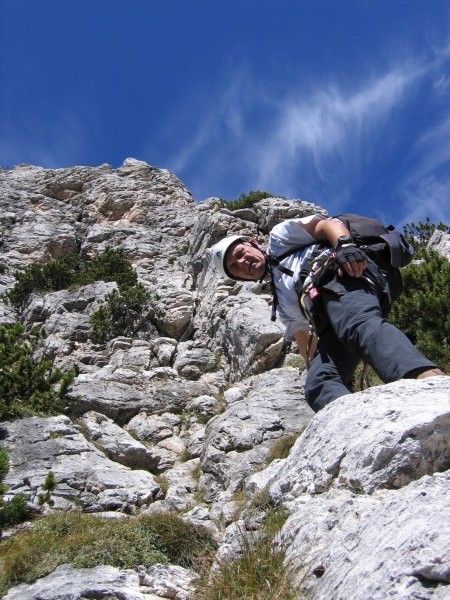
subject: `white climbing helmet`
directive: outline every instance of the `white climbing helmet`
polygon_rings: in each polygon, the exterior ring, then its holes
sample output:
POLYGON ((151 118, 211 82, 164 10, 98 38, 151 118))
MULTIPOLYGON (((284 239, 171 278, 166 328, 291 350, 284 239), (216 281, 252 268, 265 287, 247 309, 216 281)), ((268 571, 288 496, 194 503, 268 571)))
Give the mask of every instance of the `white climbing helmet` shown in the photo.
POLYGON ((246 238, 239 235, 231 235, 233 236, 226 237, 217 243, 211 248, 212 256, 212 260, 214 265, 220 274, 232 279, 236 279, 229 272, 226 268, 226 256, 229 249, 234 243, 240 240, 246 241, 246 238))

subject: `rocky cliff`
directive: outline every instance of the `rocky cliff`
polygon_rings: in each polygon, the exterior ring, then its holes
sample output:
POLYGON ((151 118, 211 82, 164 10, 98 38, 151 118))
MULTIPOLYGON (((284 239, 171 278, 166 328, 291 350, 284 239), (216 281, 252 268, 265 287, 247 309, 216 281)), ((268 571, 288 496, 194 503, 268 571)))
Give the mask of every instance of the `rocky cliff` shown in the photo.
MULTIPOLYGON (((249 209, 228 211, 216 197, 197 203, 183 184, 171 173, 129 158, 118 170, 107 165, 50 170, 25 165, 0 172, 1 234, 0 319, 3 324, 20 320, 29 329, 38 324, 46 329, 45 354, 61 370, 76 369, 70 391, 72 410, 66 415, 24 418, 0 423, 0 440, 9 455, 6 501, 22 491, 37 511, 76 510, 113 517, 174 510, 186 520, 209 527, 219 543, 218 558, 236 555, 247 533, 258 531, 266 508, 254 509, 254 499, 265 495, 268 505, 284 507, 290 515, 273 543, 282 547, 300 598, 341 599, 450 598, 450 507, 450 383, 448 378, 432 378, 419 382, 406 380, 343 397, 315 416, 304 401, 303 375, 298 368, 299 359, 283 341, 282 326, 270 320, 271 293, 262 285, 219 279, 210 263, 208 248, 228 233, 248 234, 264 242, 271 227, 285 218, 324 211, 308 202, 275 198, 262 200, 249 209), (45 262, 74 252, 85 258, 97 256, 108 247, 124 249, 149 297, 135 335, 116 337, 104 344, 92 342, 90 318, 117 283, 99 281, 71 289, 30 294, 17 310, 4 297, 15 283, 14 274, 35 262, 45 262), (51 507, 38 507, 39 492, 50 470, 56 478, 51 507), (288 457, 271 460, 280 442, 296 439, 288 457)), ((84 570, 62 565, 47 577, 10 589, 7 599, 108 597, 128 600, 194 597, 197 576, 192 571, 174 566, 129 570, 101 566, 84 570)))

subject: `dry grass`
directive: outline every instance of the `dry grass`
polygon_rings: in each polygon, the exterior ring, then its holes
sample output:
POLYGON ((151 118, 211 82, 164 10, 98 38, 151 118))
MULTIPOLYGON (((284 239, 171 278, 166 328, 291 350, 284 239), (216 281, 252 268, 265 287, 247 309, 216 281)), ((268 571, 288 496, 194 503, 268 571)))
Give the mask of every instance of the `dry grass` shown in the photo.
POLYGON ((243 535, 241 540, 242 552, 239 556, 233 559, 219 561, 209 579, 198 591, 194 598, 200 600, 293 600, 294 598, 291 579, 284 564, 285 554, 282 549, 273 545, 272 537, 265 532, 260 535, 254 535, 250 539, 243 535))
POLYGON ((149 566, 156 563, 172 563, 199 571, 211 565, 216 546, 211 535, 205 528, 193 525, 175 515, 163 513, 120 520, 103 518, 75 512, 62 512, 37 519, 31 528, 0 543, 0 596, 10 587, 23 582, 31 582, 51 572, 60 564, 70 563, 77 568, 90 567, 106 564, 124 568, 132 568, 138 565, 149 566))

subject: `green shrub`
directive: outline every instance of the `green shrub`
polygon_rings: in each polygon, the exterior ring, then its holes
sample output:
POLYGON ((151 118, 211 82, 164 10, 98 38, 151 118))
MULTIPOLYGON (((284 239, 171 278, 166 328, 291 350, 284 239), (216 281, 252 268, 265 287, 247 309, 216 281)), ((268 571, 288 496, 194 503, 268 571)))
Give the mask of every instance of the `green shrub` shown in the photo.
POLYGON ((150 297, 148 292, 141 283, 125 289, 122 292, 115 290, 105 296, 105 301, 91 317, 90 321, 92 329, 91 334, 91 339, 96 343, 103 344, 117 336, 133 336, 142 324, 145 318, 144 309, 150 297))
POLYGON ((9 462, 8 455, 6 451, 3 447, 0 446, 0 484, 1 484, 9 469, 9 462))
POLYGON ((247 193, 242 193, 237 200, 227 201, 222 201, 224 207, 230 210, 235 210, 245 208, 249 208, 264 198, 273 197, 272 193, 257 190, 255 191, 253 190, 247 193))
POLYGON ((36 328, 29 332, 25 332, 25 327, 19 323, 11 325, 0 325, 0 420, 33 415, 51 415, 65 413, 69 408, 67 390, 75 375, 73 370, 64 373, 59 369, 55 369, 51 360, 34 358, 35 351, 39 346, 46 335, 44 330, 36 328))
POLYGON ((206 528, 194 525, 172 514, 157 514, 119 520, 113 520, 75 512, 59 512, 36 520, 30 529, 0 542, 0 594, 5 593, 8 588, 23 582, 30 582, 51 572, 60 564, 70 563, 77 568, 92 567, 103 564, 132 569, 138 565, 150 566, 156 563, 173 563, 199 571, 211 564, 216 545, 211 535, 206 528))
POLYGON ((7 490, 7 486, 2 483, 9 469, 9 461, 7 451, 2 447, 0 447, 0 534, 2 529, 22 522, 27 519, 30 513, 25 495, 20 493, 13 497, 11 501, 4 503, 3 496, 7 490))
POLYGON ((30 515, 30 511, 28 507, 26 496, 22 493, 19 493, 8 502, 1 506, 0 511, 0 531, 4 528, 18 524, 26 520, 30 515))
POLYGON ((422 248, 418 250, 417 257, 423 261, 418 264, 413 263, 402 270, 404 285, 404 291, 402 295, 393 305, 390 316, 390 321, 405 333, 415 346, 431 360, 441 367, 445 372, 450 372, 450 313, 448 309, 450 294, 450 264, 448 260, 435 252, 429 252, 422 248))
POLYGON ((10 301, 16 308, 20 308, 29 294, 44 291, 55 291, 75 286, 86 285, 101 280, 107 282, 116 281, 120 289, 125 289, 135 285, 137 281, 137 276, 129 261, 126 257, 122 248, 114 249, 107 247, 102 253, 88 261, 83 261, 78 254, 68 254, 61 258, 44 264, 32 263, 24 271, 15 273, 16 283, 8 294, 10 301))
POLYGON ((20 308, 29 294, 41 291, 55 291, 69 287, 75 282, 77 275, 81 268, 81 260, 79 256, 75 254, 68 254, 62 258, 45 264, 33 263, 27 267, 24 271, 15 273, 16 283, 8 294, 10 301, 16 308, 20 308))
POLYGON ((137 283, 137 275, 130 262, 126 257, 123 248, 112 249, 108 246, 103 252, 88 262, 80 273, 77 283, 84 285, 98 281, 112 282, 113 281, 117 282, 119 289, 124 290, 136 285, 137 283))
POLYGON ((38 504, 42 505, 46 503, 51 506, 55 503, 54 502, 51 497, 51 492, 55 490, 57 483, 54 473, 51 471, 49 471, 43 483, 40 488, 44 491, 38 495, 38 504))

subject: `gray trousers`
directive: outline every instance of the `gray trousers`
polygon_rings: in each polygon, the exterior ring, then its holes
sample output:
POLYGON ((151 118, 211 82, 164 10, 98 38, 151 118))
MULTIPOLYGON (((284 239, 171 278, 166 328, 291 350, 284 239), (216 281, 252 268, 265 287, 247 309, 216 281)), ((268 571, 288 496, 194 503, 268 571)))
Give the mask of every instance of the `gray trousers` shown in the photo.
MULTIPOLYGON (((415 369, 435 368, 434 364, 423 356, 400 330, 386 321, 382 313, 380 301, 383 294, 363 278, 353 278, 345 275, 341 277, 336 276, 320 289, 321 311, 324 311, 326 324, 320 334, 317 350, 311 364, 307 377, 305 391, 307 402, 316 412, 337 398, 351 392, 351 381, 359 361, 362 359, 370 364, 384 383, 395 381, 402 378, 415 369)), ((385 293, 390 291, 385 283, 385 293)))

